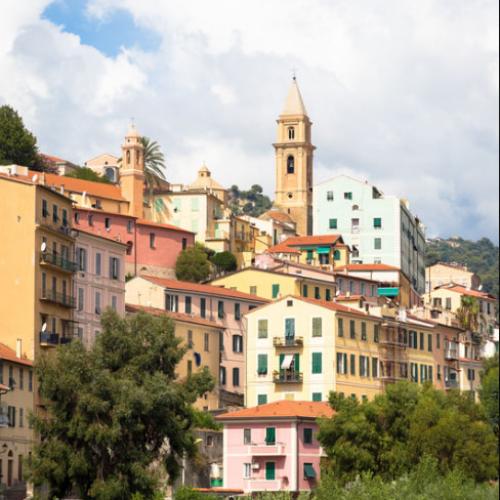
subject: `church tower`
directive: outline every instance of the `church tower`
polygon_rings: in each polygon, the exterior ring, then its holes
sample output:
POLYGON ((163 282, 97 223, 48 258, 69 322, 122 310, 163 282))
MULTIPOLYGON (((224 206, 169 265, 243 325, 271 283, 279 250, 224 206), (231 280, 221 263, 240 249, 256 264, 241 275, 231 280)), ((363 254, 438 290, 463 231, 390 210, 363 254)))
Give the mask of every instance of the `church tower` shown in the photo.
POLYGON ((141 137, 133 124, 126 135, 124 144, 122 146, 122 161, 120 171, 120 185, 122 194, 125 199, 129 201, 129 214, 142 219, 144 215, 144 148, 141 142, 141 137))
POLYGON ((277 142, 273 145, 276 152, 276 183, 275 204, 278 209, 290 215, 297 225, 297 231, 300 236, 312 235, 313 155, 315 148, 311 142, 311 124, 295 76, 283 110, 277 121, 278 127, 278 135, 277 142))

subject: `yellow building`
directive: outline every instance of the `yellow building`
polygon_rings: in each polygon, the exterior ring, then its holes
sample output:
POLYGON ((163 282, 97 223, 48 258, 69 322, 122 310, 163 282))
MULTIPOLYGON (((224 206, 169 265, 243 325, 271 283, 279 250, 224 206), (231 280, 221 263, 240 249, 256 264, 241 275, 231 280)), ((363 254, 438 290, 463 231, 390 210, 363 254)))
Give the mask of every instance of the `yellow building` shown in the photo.
POLYGON ((33 439, 33 431, 29 422, 29 417, 33 410, 33 395, 34 387, 32 362, 27 359, 20 357, 20 343, 17 352, 0 342, 0 483, 14 494, 14 490, 24 490, 24 473, 25 463, 29 461, 31 454, 33 439))
POLYGON ((189 375, 198 372, 207 366, 215 381, 215 389, 211 392, 206 394, 196 402, 195 406, 200 410, 206 411, 215 410, 221 407, 220 386, 219 380, 220 374, 220 338, 225 329, 217 323, 190 315, 165 311, 161 309, 127 304, 126 308, 127 314, 134 314, 140 311, 159 316, 167 315, 173 320, 175 327, 175 335, 183 341, 181 345, 189 349, 177 368, 177 374, 180 379, 184 379, 189 375))
POLYGON ((379 373, 379 347, 376 340, 382 319, 335 303, 289 296, 254 310, 247 314, 247 382, 245 394, 246 407, 280 400, 327 401, 330 391, 336 391, 347 396, 355 396, 360 399, 371 398, 383 389, 379 373))
POLYGON ((283 110, 277 121, 278 125, 277 141, 274 145, 276 156, 276 183, 275 204, 277 209, 289 215, 297 225, 297 233, 303 236, 312 234, 312 198, 313 176, 313 155, 315 148, 311 141, 311 130, 312 124, 308 116, 297 82, 294 78, 283 110))
POLYGON ((263 269, 252 267, 225 276, 212 281, 211 284, 215 286, 221 286, 233 290, 253 295, 270 300, 278 299, 287 295, 310 297, 330 301, 335 295, 336 287, 333 275, 329 276, 325 275, 324 279, 319 279, 307 276, 305 271, 303 275, 292 275, 281 269, 277 265, 277 269, 263 269))

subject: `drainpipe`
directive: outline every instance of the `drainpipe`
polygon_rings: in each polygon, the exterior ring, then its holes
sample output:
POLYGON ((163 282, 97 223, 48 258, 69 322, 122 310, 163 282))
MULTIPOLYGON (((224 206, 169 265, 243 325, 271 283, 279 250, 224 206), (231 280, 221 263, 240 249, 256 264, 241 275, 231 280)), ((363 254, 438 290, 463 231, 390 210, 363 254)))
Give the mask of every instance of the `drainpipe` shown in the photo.
POLYGON ((134 276, 137 276, 137 220, 136 218, 134 225, 134 276))

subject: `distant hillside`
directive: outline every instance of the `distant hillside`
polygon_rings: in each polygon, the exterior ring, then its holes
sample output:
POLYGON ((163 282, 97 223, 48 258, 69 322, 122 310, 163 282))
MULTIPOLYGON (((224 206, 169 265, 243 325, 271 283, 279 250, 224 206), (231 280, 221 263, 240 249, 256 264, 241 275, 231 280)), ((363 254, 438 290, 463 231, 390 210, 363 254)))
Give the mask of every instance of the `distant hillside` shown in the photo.
POLYGON ((263 188, 259 185, 253 185, 249 191, 242 191, 234 184, 230 189, 230 208, 235 215, 249 215, 254 217, 258 217, 270 209, 272 205, 270 198, 263 193, 263 188))
POLYGON ((426 265, 431 265, 437 262, 455 262, 466 265, 468 269, 479 275, 482 281, 485 291, 493 294, 498 297, 499 293, 499 247, 494 245, 488 238, 483 238, 476 242, 459 238, 451 238, 446 240, 442 239, 435 239, 428 241, 426 252, 426 265))

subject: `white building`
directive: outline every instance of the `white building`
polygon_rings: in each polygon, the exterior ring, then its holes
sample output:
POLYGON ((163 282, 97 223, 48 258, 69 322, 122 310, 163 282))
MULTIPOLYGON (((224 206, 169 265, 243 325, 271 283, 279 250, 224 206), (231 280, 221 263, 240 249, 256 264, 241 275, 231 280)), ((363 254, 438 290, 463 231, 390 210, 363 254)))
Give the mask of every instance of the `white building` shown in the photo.
POLYGON ((373 185, 344 175, 340 175, 315 186, 313 202, 314 224, 314 234, 340 234, 352 250, 351 263, 385 264, 398 267, 409 280, 413 288, 421 295, 425 290, 425 266, 424 261, 425 239, 424 228, 417 217, 413 216, 409 209, 409 202, 394 196, 386 196, 373 185))

